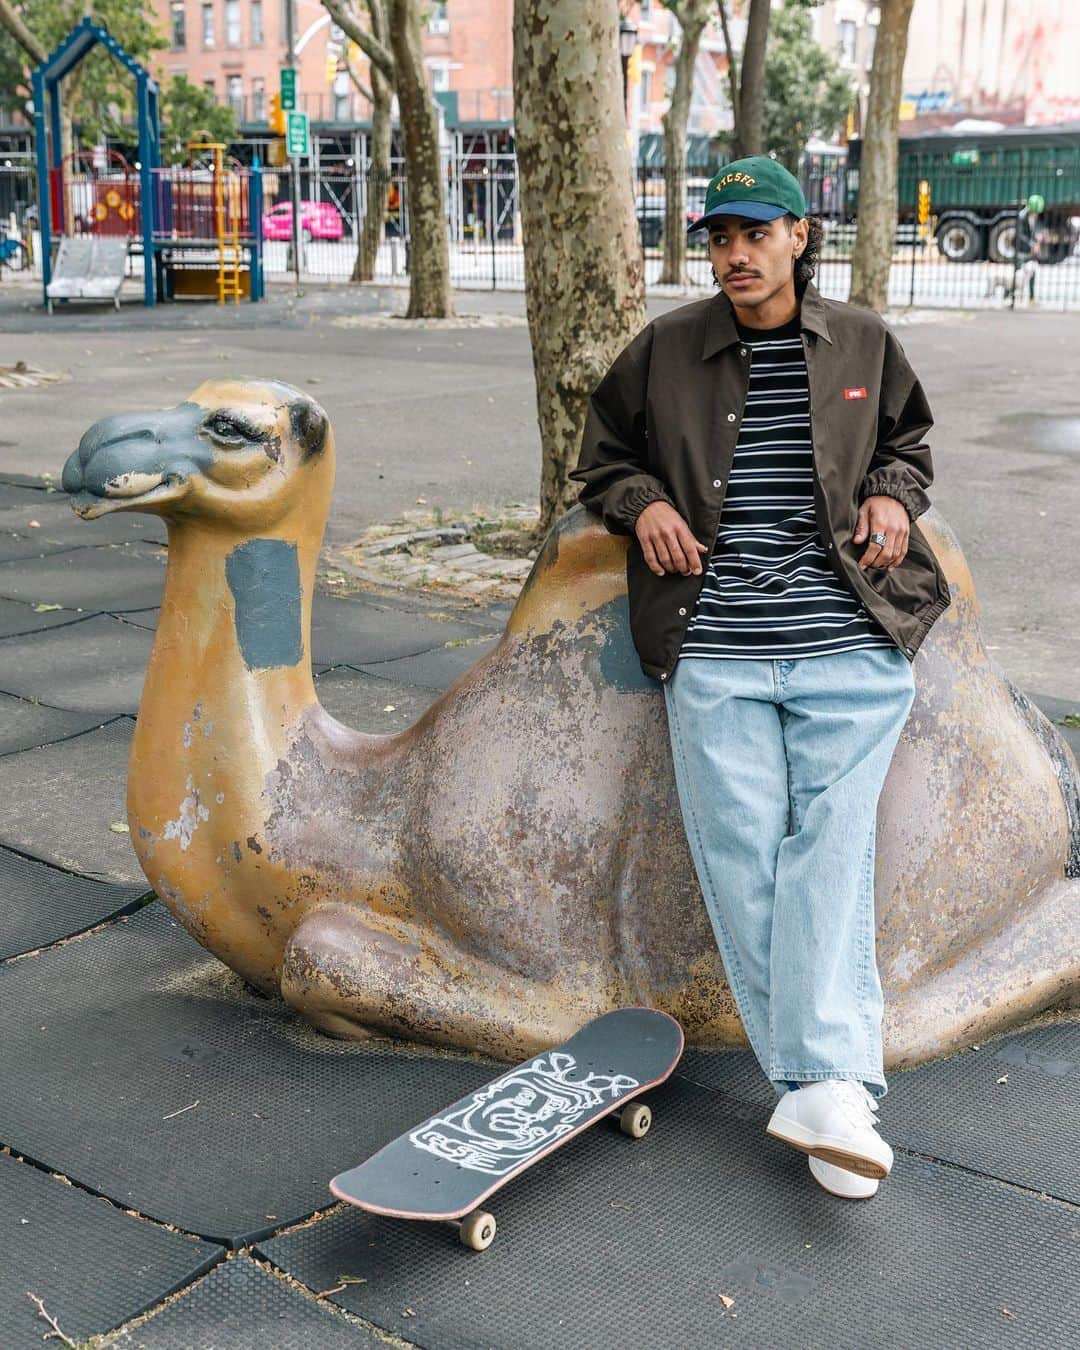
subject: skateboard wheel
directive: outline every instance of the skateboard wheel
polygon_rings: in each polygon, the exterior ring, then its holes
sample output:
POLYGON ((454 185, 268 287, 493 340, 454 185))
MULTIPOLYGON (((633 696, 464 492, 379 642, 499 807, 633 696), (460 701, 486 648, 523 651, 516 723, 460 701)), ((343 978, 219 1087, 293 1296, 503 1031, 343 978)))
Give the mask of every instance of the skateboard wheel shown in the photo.
POLYGON ((652 1114, 650 1109, 647 1105, 640 1103, 633 1103, 622 1110, 619 1118, 621 1131, 633 1138, 642 1138, 648 1131, 652 1122, 652 1114))
POLYGON ((477 1210, 466 1216, 461 1222, 459 1229, 459 1240, 466 1246, 474 1250, 481 1251, 489 1247, 495 1238, 496 1222, 494 1216, 486 1212, 477 1210))

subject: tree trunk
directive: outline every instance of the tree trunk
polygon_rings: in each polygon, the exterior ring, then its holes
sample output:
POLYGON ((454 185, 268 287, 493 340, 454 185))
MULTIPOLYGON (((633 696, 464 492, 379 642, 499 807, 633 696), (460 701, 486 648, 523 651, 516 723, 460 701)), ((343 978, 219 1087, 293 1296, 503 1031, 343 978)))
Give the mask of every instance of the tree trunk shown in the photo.
POLYGON ((726 7, 726 0, 717 0, 718 10, 728 65, 727 74, 733 122, 733 127, 730 145, 732 156, 737 158, 737 143, 740 114, 739 103, 737 62, 730 31, 726 7))
POLYGON ((392 100, 392 87, 376 66, 371 66, 372 101, 371 161, 367 183, 367 208, 363 221, 356 259, 351 279, 354 283, 373 280, 376 258, 384 228, 390 179, 392 132, 391 112, 392 100))
POLYGON ((663 263, 659 284, 684 285, 689 281, 686 269, 686 142, 695 68, 702 35, 711 11, 711 0, 691 0, 673 10, 680 24, 682 36, 675 62, 675 82, 669 106, 663 117, 665 156, 665 215, 663 245, 663 263))
POLYGON ((545 534, 561 513, 576 502, 579 488, 566 478, 577 463, 588 397, 621 349, 640 331, 646 321, 642 246, 635 215, 630 161, 626 140, 615 4, 582 6, 579 0, 515 0, 513 73, 517 151, 520 178, 527 312, 533 355, 542 450, 539 532, 545 534))
POLYGON ((743 54, 738 116, 733 154, 735 158, 765 153, 763 142, 763 121, 766 53, 770 11, 770 0, 751 0, 743 54))
POLYGON ((422 59, 418 0, 394 0, 390 21, 400 115, 405 144, 409 249, 410 295, 406 318, 453 316, 449 277, 449 250, 437 118, 422 59))
POLYGON ((866 123, 860 161, 857 229, 852 259, 851 303, 881 312, 886 308, 889 276, 891 267, 898 214, 898 113, 913 0, 883 0, 872 66, 866 123))

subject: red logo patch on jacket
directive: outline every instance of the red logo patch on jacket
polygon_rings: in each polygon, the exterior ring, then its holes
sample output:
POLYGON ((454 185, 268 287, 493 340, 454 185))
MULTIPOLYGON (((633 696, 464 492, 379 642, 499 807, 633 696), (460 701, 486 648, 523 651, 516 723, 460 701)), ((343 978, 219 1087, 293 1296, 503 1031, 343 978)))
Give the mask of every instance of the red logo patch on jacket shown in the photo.
POLYGON ((849 401, 867 398, 867 391, 865 387, 856 387, 852 388, 843 388, 843 395, 844 399, 849 401))

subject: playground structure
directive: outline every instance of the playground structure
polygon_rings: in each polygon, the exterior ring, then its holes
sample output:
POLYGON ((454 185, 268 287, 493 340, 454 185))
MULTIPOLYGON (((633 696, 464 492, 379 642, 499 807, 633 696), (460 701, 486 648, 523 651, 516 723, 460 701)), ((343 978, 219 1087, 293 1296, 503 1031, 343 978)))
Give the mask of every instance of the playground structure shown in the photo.
MULTIPOLYGON (((145 305, 184 296, 215 296, 220 303, 247 295, 253 302, 263 297, 261 176, 257 159, 250 171, 227 161, 222 144, 202 140, 190 144, 191 160, 187 166, 161 166, 157 82, 96 20, 85 17, 32 73, 44 298, 49 307, 54 299, 101 298, 101 277, 83 279, 69 270, 54 278, 53 243, 87 235, 127 240, 122 254, 114 248, 98 251, 121 269, 113 278, 118 292, 130 256, 142 256, 145 305), (139 158, 134 166, 116 152, 77 151, 65 156, 62 148, 60 82, 100 43, 135 79, 139 158)), ((58 263, 92 256, 92 251, 65 248, 56 259, 58 263)))

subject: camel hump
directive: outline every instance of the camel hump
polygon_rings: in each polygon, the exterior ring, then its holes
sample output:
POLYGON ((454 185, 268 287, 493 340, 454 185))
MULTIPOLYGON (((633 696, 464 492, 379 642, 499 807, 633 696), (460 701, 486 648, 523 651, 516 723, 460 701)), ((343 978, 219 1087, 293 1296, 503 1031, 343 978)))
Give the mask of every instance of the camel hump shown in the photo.
POLYGON ((533 640, 547 637, 558 649, 560 663, 572 662, 577 654, 586 658, 586 668, 596 661, 600 682, 619 691, 661 692, 660 683, 644 673, 630 631, 626 573, 628 537, 610 534, 596 515, 579 504, 564 514, 553 526, 509 618, 506 633, 533 640))

